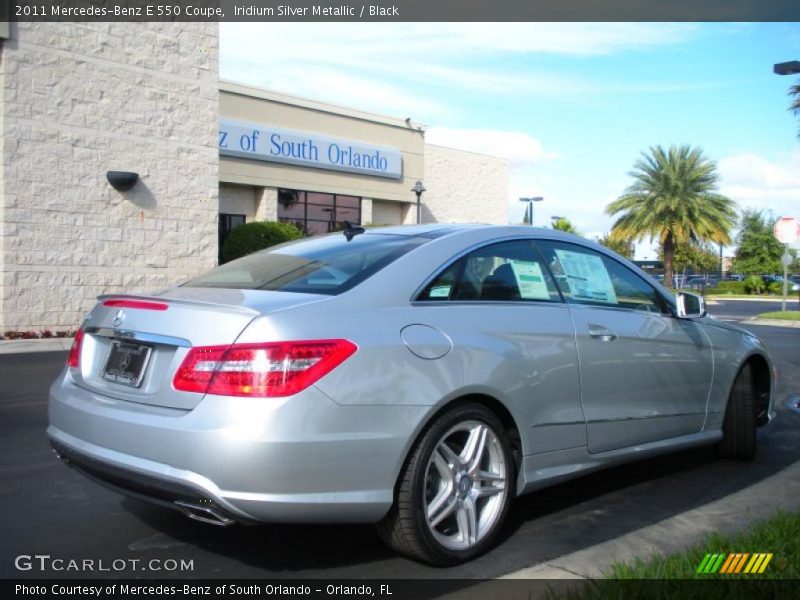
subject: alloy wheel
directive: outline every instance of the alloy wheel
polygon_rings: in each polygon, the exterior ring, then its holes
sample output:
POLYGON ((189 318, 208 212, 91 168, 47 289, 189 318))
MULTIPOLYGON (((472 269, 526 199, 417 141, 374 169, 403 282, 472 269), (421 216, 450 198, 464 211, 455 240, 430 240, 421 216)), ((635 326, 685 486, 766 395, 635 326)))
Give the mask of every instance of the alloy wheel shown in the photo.
POLYGON ((501 517, 508 492, 507 466, 502 445, 496 432, 483 421, 471 420, 459 423, 448 430, 437 442, 426 467, 423 491, 426 522, 433 537, 444 547, 451 550, 464 550, 474 547, 493 529, 501 517))

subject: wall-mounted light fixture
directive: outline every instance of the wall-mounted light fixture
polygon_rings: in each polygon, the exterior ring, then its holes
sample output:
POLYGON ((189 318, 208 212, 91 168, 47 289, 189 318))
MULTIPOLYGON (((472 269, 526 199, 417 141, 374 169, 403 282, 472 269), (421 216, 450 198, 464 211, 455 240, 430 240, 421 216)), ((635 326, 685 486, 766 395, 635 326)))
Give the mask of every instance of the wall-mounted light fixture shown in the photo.
POLYGON ((108 171, 106 175, 108 181, 114 189, 122 192, 131 189, 136 184, 139 179, 139 173, 122 171, 108 171))

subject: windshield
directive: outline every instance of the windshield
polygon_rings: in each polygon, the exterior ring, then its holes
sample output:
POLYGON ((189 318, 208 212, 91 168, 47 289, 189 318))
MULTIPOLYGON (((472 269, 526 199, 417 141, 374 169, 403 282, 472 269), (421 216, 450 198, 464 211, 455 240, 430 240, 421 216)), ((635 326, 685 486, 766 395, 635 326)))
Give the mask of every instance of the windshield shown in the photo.
POLYGON ((411 250, 429 241, 429 238, 381 234, 368 234, 356 235, 350 242, 340 233, 292 242, 254 253, 216 268, 183 284, 184 287, 250 289, 336 295, 355 286, 411 250))

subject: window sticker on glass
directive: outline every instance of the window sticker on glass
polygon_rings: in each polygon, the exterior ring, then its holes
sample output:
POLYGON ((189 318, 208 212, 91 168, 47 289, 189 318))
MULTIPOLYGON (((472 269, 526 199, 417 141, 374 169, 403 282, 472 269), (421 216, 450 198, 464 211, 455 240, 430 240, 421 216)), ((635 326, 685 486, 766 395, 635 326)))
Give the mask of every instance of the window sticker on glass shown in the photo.
POLYGON ((610 277, 600 256, 559 249, 554 249, 564 271, 571 296, 576 300, 617 304, 617 298, 610 277))
POLYGON ((550 294, 548 289, 540 266, 538 262, 515 260, 509 260, 511 266, 518 284, 521 299, 550 300, 550 294))
POLYGON ((451 285, 439 285, 441 286, 436 286, 431 289, 428 295, 429 298, 448 298, 450 294, 451 289, 451 285))

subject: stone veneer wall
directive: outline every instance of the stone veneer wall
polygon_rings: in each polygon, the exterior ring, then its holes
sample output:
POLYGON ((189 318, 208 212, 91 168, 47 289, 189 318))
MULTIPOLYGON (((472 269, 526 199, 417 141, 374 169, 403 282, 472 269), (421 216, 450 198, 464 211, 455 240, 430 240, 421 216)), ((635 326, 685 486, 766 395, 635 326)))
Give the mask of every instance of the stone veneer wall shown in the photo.
POLYGON ((11 38, 2 47, 2 198, 0 209, 0 269, 0 330, 75 329, 100 293, 155 291, 216 264, 219 162, 217 144, 219 94, 218 85, 218 24, 192 23, 12 23, 11 38), (107 170, 138 171, 141 180, 129 192, 116 192, 105 179, 107 170))
MULTIPOLYGON (((467 223, 474 222, 504 225, 508 223, 508 205, 509 187, 507 159, 427 144, 425 148, 425 176, 424 183, 426 190, 422 197, 422 222, 452 222, 467 223)), ((413 223, 417 209, 412 206, 409 212, 413 223)))

